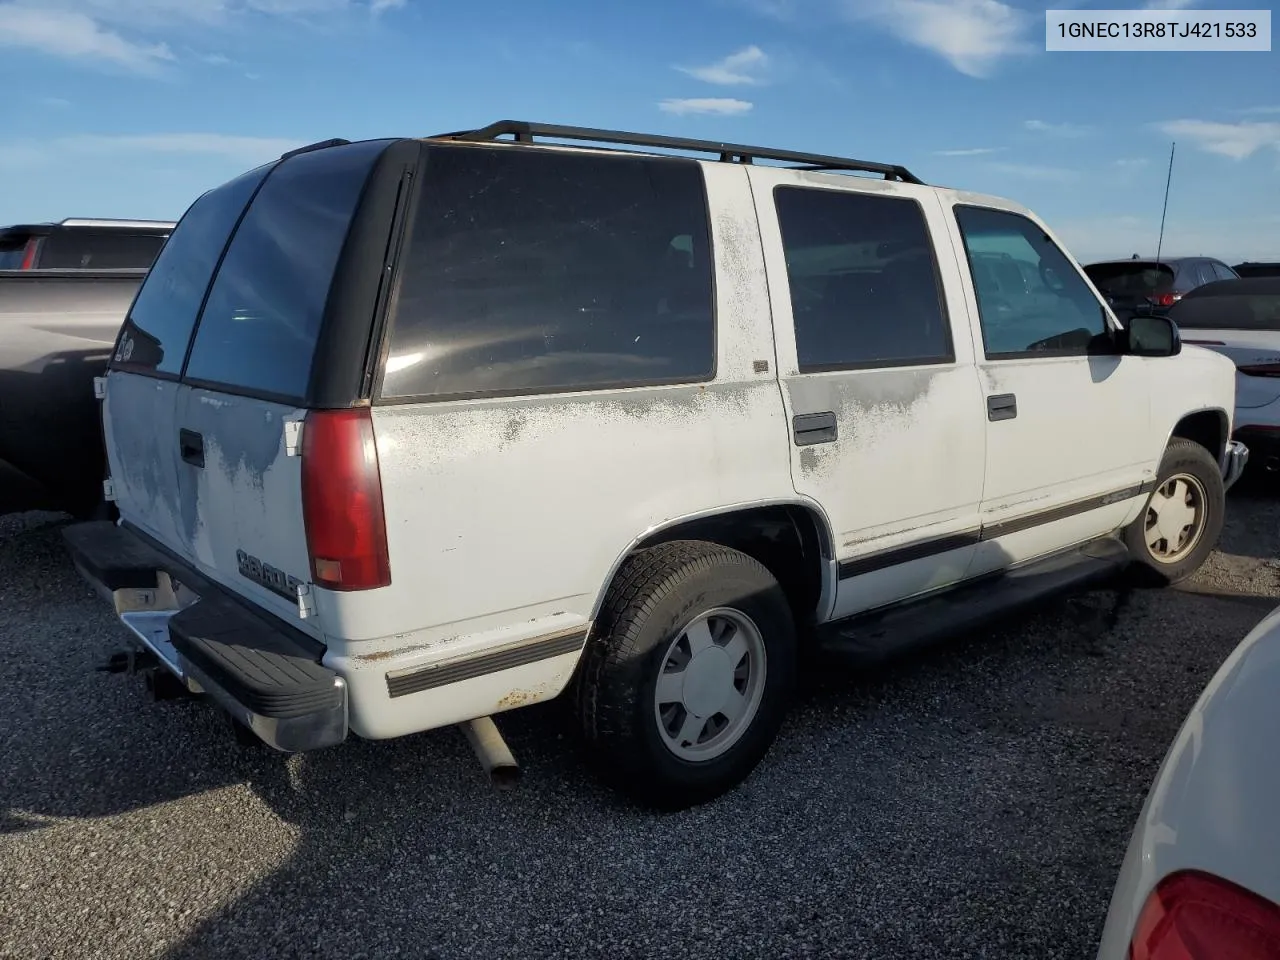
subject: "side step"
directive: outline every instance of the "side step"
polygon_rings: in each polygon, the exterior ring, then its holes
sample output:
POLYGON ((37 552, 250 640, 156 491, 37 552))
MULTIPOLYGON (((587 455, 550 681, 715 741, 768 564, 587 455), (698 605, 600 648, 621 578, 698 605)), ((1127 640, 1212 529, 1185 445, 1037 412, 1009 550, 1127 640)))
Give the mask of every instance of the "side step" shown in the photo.
POLYGON ((907 601, 822 626, 817 631, 818 644, 825 653, 861 664, 880 662, 906 650, 940 640, 1003 617, 1036 602, 1106 578, 1121 571, 1129 562, 1129 553, 1121 541, 1108 538, 915 600, 907 601))

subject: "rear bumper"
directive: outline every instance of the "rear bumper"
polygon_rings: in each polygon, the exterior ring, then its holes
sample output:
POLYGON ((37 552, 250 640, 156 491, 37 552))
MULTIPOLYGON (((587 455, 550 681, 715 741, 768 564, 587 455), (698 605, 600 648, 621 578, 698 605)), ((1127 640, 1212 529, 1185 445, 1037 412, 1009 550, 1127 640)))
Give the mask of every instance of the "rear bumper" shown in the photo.
POLYGON ((1234 440, 1229 441, 1224 452, 1221 467, 1223 475, 1224 489, 1230 489, 1240 478, 1250 458, 1250 452, 1252 444, 1248 446, 1238 438, 1234 440))
POLYGON ((273 748, 287 752, 314 750, 342 742, 348 733, 348 698, 345 680, 321 664, 324 646, 265 613, 252 609, 134 531, 104 521, 69 525, 63 533, 76 569, 109 602, 140 645, 151 653, 192 692, 207 696, 273 748))

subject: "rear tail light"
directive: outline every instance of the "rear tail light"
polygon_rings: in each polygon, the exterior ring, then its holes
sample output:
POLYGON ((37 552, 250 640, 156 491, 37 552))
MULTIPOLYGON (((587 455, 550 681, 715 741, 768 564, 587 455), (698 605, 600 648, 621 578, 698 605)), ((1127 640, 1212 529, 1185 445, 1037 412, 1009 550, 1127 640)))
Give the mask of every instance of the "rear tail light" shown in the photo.
POLYGON ((1280 377, 1280 363, 1266 363, 1260 364, 1242 365, 1237 368, 1239 372, 1250 376, 1273 377, 1280 377))
POLYGON ((1280 960, 1280 906, 1221 878, 1197 871, 1187 871, 1170 875, 1159 883, 1148 899, 1139 918, 1129 951, 1129 960, 1280 960))
POLYGON ((1180 295, 1172 293, 1165 293, 1147 297, 1148 302, 1156 306, 1167 307, 1171 306, 1181 298, 1180 295))
POLYGON ((25 270, 29 270, 34 268, 35 258, 38 247, 38 241, 34 238, 27 240, 20 269, 25 270))
POLYGON ((302 503, 313 582, 318 586, 341 591, 373 589, 391 584, 379 465, 370 410, 366 408, 316 411, 307 414, 302 436, 302 503))

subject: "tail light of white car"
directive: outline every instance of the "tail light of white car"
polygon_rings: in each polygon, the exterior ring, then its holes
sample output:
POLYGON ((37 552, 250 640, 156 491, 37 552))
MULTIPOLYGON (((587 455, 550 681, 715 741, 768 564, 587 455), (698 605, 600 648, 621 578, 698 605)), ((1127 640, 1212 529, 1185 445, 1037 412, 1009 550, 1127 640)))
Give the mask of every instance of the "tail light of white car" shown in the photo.
POLYGON ((1280 362, 1243 365, 1237 366, 1238 372, 1251 376, 1274 377, 1280 377, 1280 362))
POLYGON ((1198 871, 1182 871, 1165 877, 1150 894, 1139 917, 1129 950, 1129 960, 1280 960, 1280 906, 1220 877, 1198 871))
POLYGON ((381 482, 373 425, 369 407, 351 409, 311 411, 307 415, 302 434, 302 505, 313 583, 335 591, 356 591, 388 586, 391 581, 381 482))

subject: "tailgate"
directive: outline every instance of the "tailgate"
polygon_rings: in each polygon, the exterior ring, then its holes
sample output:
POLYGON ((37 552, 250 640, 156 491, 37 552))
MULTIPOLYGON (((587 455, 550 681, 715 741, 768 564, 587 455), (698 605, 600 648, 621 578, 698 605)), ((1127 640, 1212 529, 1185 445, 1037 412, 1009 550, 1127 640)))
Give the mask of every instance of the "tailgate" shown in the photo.
MULTIPOLYGON (((147 388, 123 390, 109 383, 108 432, 122 518, 145 529, 204 576, 317 638, 323 629, 298 591, 312 580, 302 498, 301 424, 314 403, 313 366, 334 367, 333 352, 319 349, 329 313, 330 296, 354 220, 379 157, 388 151, 389 141, 368 141, 303 150, 204 195, 178 225, 141 290, 115 356, 127 368, 149 363, 147 388)), ((355 337, 344 341, 340 360, 362 370, 365 357, 355 337)), ((367 341, 373 316, 371 311, 343 313, 367 341)), ((387 244, 384 226, 378 263, 387 244)))

